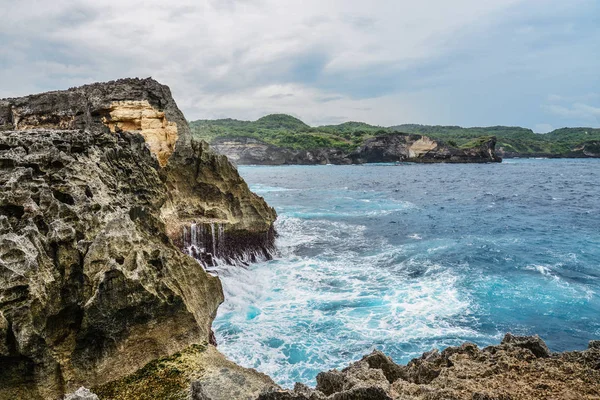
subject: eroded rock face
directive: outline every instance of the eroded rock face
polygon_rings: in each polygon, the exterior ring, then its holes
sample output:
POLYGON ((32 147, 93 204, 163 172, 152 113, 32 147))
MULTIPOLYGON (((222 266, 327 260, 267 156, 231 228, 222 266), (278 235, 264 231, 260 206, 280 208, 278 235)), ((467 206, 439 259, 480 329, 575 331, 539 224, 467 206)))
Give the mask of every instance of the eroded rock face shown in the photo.
POLYGON ((496 138, 491 138, 473 148, 465 149, 453 147, 443 142, 434 140, 425 136, 396 133, 378 136, 367 140, 360 146, 353 151, 344 151, 339 149, 327 148, 308 150, 292 150, 271 145, 253 138, 219 138, 213 141, 212 145, 216 151, 227 156, 233 162, 240 165, 256 164, 261 165, 274 165, 295 164, 302 165, 325 164, 355 164, 384 162, 461 163, 475 163, 500 162, 501 158, 496 155, 495 148, 496 138))
POLYGON ((184 226, 190 223, 220 222, 233 242, 226 243, 232 254, 246 252, 248 242, 262 249, 272 244, 272 223, 276 214, 262 199, 253 194, 226 159, 211 152, 206 145, 192 141, 184 117, 177 108, 167 88, 150 79, 130 79, 0 101, 0 321, 0 398, 54 399, 83 386, 97 386, 132 373, 150 361, 211 339, 211 323, 223 296, 219 279, 206 273, 198 262, 184 253, 178 245, 184 226), (235 242, 237 235, 250 239, 235 242))
POLYGON ((228 360, 212 346, 205 344, 191 346, 170 356, 157 359, 135 372, 121 379, 93 388, 94 392, 98 394, 100 399, 121 400, 134 400, 138 399, 151 400, 178 399, 205 400, 242 400, 255 399, 261 392, 277 387, 269 377, 254 370, 243 368, 228 360))
POLYGON ((219 153, 227 156, 229 160, 238 165, 304 165, 347 164, 352 163, 346 152, 336 149, 292 150, 275 146, 253 138, 236 137, 234 138, 218 138, 211 143, 211 147, 219 153))
POLYGON ((293 391, 271 389, 260 395, 259 400, 360 400, 364 399, 425 400, 510 400, 525 399, 529 400, 562 399, 600 399, 600 347, 593 341, 586 351, 550 354, 546 345, 539 337, 514 336, 508 333, 500 345, 480 349, 474 344, 466 343, 459 347, 450 347, 441 352, 434 350, 423 354, 420 358, 414 359, 405 366, 397 365, 377 350, 341 371, 334 370, 321 373, 317 376, 317 387, 313 389, 297 384, 293 391))
POLYGON ((442 162, 449 163, 475 163, 500 162, 501 158, 496 155, 495 150, 496 138, 491 138, 475 147, 466 149, 453 147, 443 142, 433 140, 425 136, 404 134, 388 134, 369 139, 355 151, 349 155, 354 163, 377 162, 396 162, 400 161, 430 163, 442 162))
POLYGON ((111 132, 122 131, 138 132, 143 136, 151 152, 157 157, 159 163, 163 168, 167 163, 169 158, 172 154, 178 137, 176 124, 166 120, 165 113, 154 109, 146 99, 142 101, 118 101, 111 104, 108 115, 103 118, 103 122, 108 126, 111 132))

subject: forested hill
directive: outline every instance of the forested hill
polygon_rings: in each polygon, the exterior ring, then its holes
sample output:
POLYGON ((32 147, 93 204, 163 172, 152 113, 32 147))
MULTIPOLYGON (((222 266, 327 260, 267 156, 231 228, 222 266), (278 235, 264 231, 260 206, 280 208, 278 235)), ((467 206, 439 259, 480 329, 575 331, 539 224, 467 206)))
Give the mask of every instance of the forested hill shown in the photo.
POLYGON ((497 150, 505 156, 583 156, 582 149, 586 149, 586 154, 600 154, 600 128, 561 128, 545 134, 538 134, 527 128, 500 126, 464 128, 459 126, 438 126, 407 124, 388 127, 375 126, 360 122, 346 122, 341 124, 312 127, 292 116, 284 114, 271 114, 254 121, 243 121, 232 119, 208 120, 199 120, 190 122, 193 134, 197 137, 212 142, 215 138, 228 137, 250 137, 273 145, 296 150, 324 148, 335 148, 349 150, 363 143, 366 139, 383 134, 397 132, 421 134, 436 139, 442 140, 459 147, 468 147, 477 138, 493 136, 497 138, 497 150))

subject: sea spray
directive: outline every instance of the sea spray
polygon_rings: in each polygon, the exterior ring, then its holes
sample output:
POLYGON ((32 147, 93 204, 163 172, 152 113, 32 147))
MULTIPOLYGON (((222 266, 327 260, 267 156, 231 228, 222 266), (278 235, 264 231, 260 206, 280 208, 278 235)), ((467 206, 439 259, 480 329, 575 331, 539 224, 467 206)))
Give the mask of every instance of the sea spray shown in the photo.
POLYGON ((599 161, 577 162, 544 160, 501 165, 423 165, 340 167, 249 167, 239 168, 252 187, 279 211, 277 249, 274 260, 237 268, 224 265, 217 267, 226 295, 214 324, 220 350, 237 362, 270 374, 278 383, 289 386, 296 381, 314 384, 316 372, 342 366, 377 347, 399 362, 404 362, 434 347, 441 348, 471 340, 482 346, 498 342, 506 331, 522 334, 541 334, 555 351, 586 347, 588 339, 600 336, 600 305, 597 261, 600 257, 598 190, 594 182, 600 181, 599 161))

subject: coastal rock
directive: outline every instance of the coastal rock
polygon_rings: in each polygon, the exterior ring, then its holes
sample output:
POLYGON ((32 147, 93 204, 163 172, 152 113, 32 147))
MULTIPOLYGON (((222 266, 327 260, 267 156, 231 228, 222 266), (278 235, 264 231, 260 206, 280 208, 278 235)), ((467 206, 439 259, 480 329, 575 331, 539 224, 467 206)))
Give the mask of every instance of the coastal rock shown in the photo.
POLYGON ((254 399, 262 392, 269 390, 276 390, 277 387, 269 377, 252 369, 243 368, 228 360, 212 346, 205 343, 200 345, 196 344, 172 355, 156 359, 137 371, 122 378, 93 388, 94 392, 98 394, 100 399, 121 400, 134 400, 138 399, 151 400, 178 399, 207 400, 241 400, 254 399))
POLYGON ((350 164, 351 161, 343 150, 326 148, 309 150, 294 150, 276 146, 266 143, 254 138, 244 137, 235 137, 233 138, 218 138, 211 142, 211 147, 217 152, 227 156, 230 161, 238 165, 310 165, 341 164, 350 164))
POLYGON ((442 162, 447 163, 475 163, 498 162, 502 161, 495 153, 496 138, 492 137, 485 138, 467 148, 457 148, 440 141, 433 140, 425 136, 410 134, 403 134, 397 133, 378 136, 367 140, 356 150, 349 155, 354 163, 387 162, 396 162, 400 161, 430 163, 442 162))
POLYGON ((81 387, 73 393, 65 396, 64 400, 99 400, 98 396, 90 391, 91 390, 84 388, 86 387, 81 387))
POLYGON ((572 149, 568 156, 575 158, 600 158, 600 141, 589 141, 580 144, 572 149))
POLYGON ((501 162, 500 158, 496 155, 495 148, 496 139, 492 137, 483 139, 471 147, 465 148, 457 148, 425 136, 396 133, 377 136, 367 140, 360 146, 351 152, 333 148, 324 148, 308 150, 295 150, 271 145, 254 138, 245 137, 217 138, 210 144, 216 151, 227 156, 234 163, 241 165, 255 164, 260 165, 274 165, 295 164, 299 165, 330 164, 355 164, 384 162, 459 163, 470 163, 501 162))
POLYGON ((510 333, 507 333, 500 344, 505 345, 510 345, 530 350, 536 357, 541 357, 543 358, 550 357, 551 353, 544 341, 538 336, 515 336, 510 333))
POLYGON ((197 260, 185 254, 182 240, 186 226, 219 224, 223 233, 211 247, 197 239, 199 260, 218 247, 223 257, 241 257, 249 252, 268 251, 273 245, 275 212, 261 198, 253 194, 225 157, 213 153, 206 144, 192 141, 187 123, 171 97, 168 88, 151 79, 129 79, 0 101, 0 248, 0 398, 57 399, 83 385, 94 388, 136 372, 152 360, 210 340, 212 321, 224 296, 219 279, 207 273, 197 260))
POLYGON ((293 391, 269 390, 258 397, 262 400, 277 400, 290 399, 299 400, 368 399, 421 400, 451 400, 580 399, 600 399, 600 348, 594 341, 586 351, 551 354, 540 337, 514 336, 508 333, 501 344, 480 349, 472 343, 466 343, 458 347, 450 347, 440 352, 436 350, 430 351, 402 366, 396 364, 380 352, 375 352, 340 371, 334 370, 319 374, 315 390, 298 385, 293 391))

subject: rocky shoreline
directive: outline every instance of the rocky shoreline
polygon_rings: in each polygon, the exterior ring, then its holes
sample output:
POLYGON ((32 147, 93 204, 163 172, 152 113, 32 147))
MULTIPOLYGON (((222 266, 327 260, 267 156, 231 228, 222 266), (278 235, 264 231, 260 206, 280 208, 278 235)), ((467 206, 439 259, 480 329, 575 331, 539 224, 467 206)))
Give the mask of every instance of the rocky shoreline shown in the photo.
POLYGON ((475 344, 466 343, 458 347, 449 347, 442 351, 432 350, 404 365, 398 365, 381 352, 375 351, 340 371, 336 370, 320 373, 317 377, 317 386, 313 389, 297 383, 293 391, 268 390, 259 396, 259 400, 357 400, 362 399, 387 400, 475 400, 596 399, 600 398, 600 341, 591 341, 587 350, 561 353, 551 353, 543 340, 536 336, 515 336, 508 333, 499 345, 480 349, 475 344))
POLYGON ((395 133, 377 136, 367 140, 360 146, 350 152, 334 148, 322 148, 311 150, 294 150, 272 145, 253 138, 245 137, 219 138, 212 141, 211 146, 215 151, 228 157, 230 161, 238 165, 314 165, 333 164, 342 165, 372 163, 403 162, 428 163, 480 163, 501 162, 501 158, 497 155, 495 149, 496 139, 492 137, 483 140, 475 146, 470 148, 458 148, 438 140, 433 140, 425 136, 420 135, 395 133))
MULTIPOLYGON (((600 397, 600 344, 592 341, 587 351, 551 354, 540 338, 507 335, 501 345, 480 349, 472 344, 427 353, 405 366, 398 365, 377 351, 341 371, 320 373, 315 390, 298 384, 294 391, 284 391, 267 376, 229 361, 215 347, 211 325, 224 295, 219 278, 206 271, 214 262, 248 262, 269 257, 274 248, 276 212, 251 191, 225 156, 214 153, 206 143, 195 141, 168 88, 151 79, 126 79, 12 99, 0 100, 0 399, 140 400, 147 399, 233 400, 238 399, 468 399, 489 400, 526 399, 591 399, 600 397)), ((361 162, 403 154, 429 162, 475 157, 482 160, 493 157, 493 143, 484 143, 472 154, 458 153, 424 137, 395 135, 375 138, 356 155, 361 162)))

